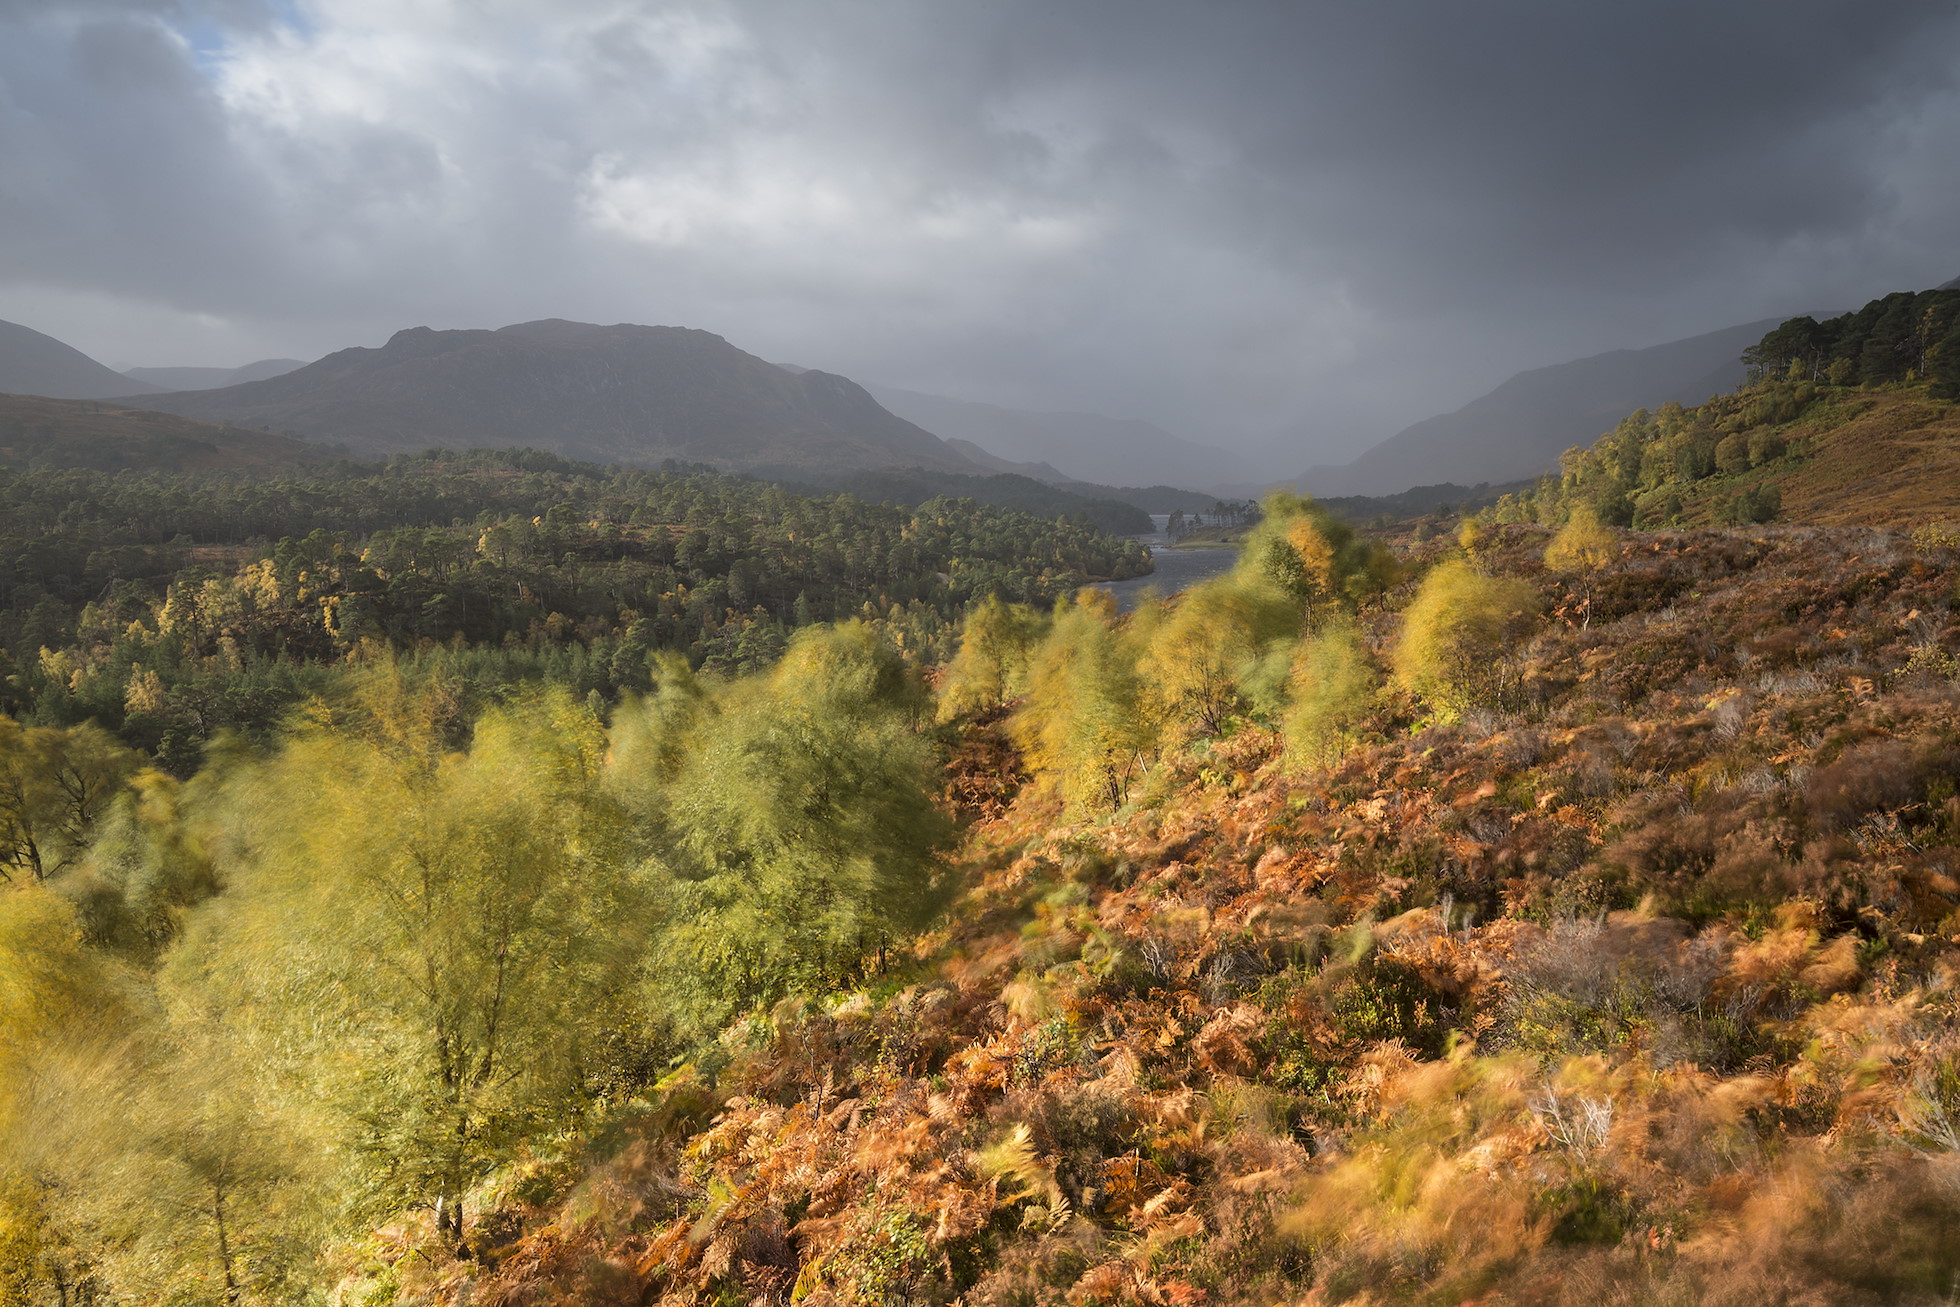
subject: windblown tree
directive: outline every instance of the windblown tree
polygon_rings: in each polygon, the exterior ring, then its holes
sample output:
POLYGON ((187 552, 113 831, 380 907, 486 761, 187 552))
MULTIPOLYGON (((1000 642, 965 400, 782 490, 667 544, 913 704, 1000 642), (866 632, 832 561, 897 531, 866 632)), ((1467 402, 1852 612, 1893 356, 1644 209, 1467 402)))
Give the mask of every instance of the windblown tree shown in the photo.
POLYGON ((1046 627, 1044 615, 1028 606, 1008 603, 991 595, 970 609, 962 625, 957 652, 945 669, 938 691, 938 718, 947 722, 964 714, 997 708, 1025 690, 1029 660, 1046 627))
POLYGON ((462 1195, 516 1138, 577 1115, 603 1070, 608 1028, 630 1027, 648 907, 643 879, 609 848, 619 826, 596 783, 604 737, 587 707, 556 691, 482 718, 466 751, 446 748, 435 711, 384 668, 370 687, 370 713, 342 722, 325 713, 234 792, 241 853, 226 871, 232 890, 204 914, 172 969, 173 983, 205 993, 278 1078, 328 1106, 344 1157, 358 1160, 345 1184, 379 1207, 427 1205, 450 1240, 465 1241, 462 1195))
POLYGON ((793 989, 818 992, 866 973, 883 950, 933 917, 951 886, 939 855, 951 836, 950 820, 932 803, 934 752, 917 727, 928 704, 915 674, 866 624, 850 623, 803 633, 767 677, 736 684, 718 694, 696 728, 668 793, 664 847, 655 859, 662 900, 658 948, 664 962, 654 979, 663 1012, 685 1036, 706 1034, 743 1007, 774 1001, 793 989))
POLYGON ((1031 662, 1029 690, 1010 727, 1034 775, 1076 810, 1112 810, 1121 805, 1154 739, 1143 712, 1133 631, 1116 631, 1114 600, 1104 592, 1084 590, 1073 601, 1058 605, 1054 621, 1031 662))
POLYGON ((1353 742, 1381 680, 1372 663, 1360 634, 1351 621, 1331 621, 1299 645, 1292 659, 1289 681, 1290 703, 1281 725, 1288 763, 1297 769, 1332 764, 1353 742))
POLYGON ((1286 492, 1276 492, 1264 501, 1262 522, 1247 538, 1242 565, 1254 568, 1300 603, 1309 623, 1342 606, 1352 607, 1382 593, 1398 579, 1399 564, 1385 545, 1360 535, 1309 498, 1286 492))
POLYGON ((1228 575, 1200 584, 1175 597, 1165 614, 1151 626, 1138 673, 1144 703, 1167 744, 1219 732, 1229 717, 1245 707, 1246 681, 1273 644, 1291 639, 1300 624, 1300 606, 1294 597, 1260 571, 1241 567, 1228 575))
POLYGON ((1583 615, 1582 625, 1591 626, 1591 584, 1593 576, 1618 554, 1617 539, 1611 529, 1603 525, 1591 506, 1581 505, 1574 509, 1567 523, 1551 540, 1544 551, 1543 559, 1548 570, 1574 578, 1581 588, 1580 610, 1583 615))
POLYGON ((1513 686, 1508 654, 1535 622, 1538 606, 1537 594, 1522 579, 1486 574, 1464 559, 1451 559, 1429 572, 1404 614, 1402 630, 1392 657, 1398 682, 1427 701, 1442 719, 1455 719, 1474 707, 1498 707, 1513 686))
POLYGON ((138 758, 93 724, 71 728, 27 727, 0 716, 0 879, 43 882, 71 868, 86 854, 96 824, 136 766, 138 758))

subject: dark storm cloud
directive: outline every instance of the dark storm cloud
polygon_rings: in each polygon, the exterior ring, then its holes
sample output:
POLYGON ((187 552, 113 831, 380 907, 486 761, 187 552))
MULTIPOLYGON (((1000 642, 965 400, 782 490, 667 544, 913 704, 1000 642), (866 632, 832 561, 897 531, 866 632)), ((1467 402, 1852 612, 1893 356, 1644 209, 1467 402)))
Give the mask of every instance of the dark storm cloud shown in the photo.
POLYGON ((315 353, 414 323, 481 326, 544 315, 702 324, 769 356, 977 398, 1151 417, 1204 437, 1299 432, 1277 466, 1302 466, 1466 398, 1516 369, 1943 280, 1960 270, 1956 6, 1945 3, 1465 4, 1457 0, 1372 4, 807 0, 463 5, 432 0, 304 0, 290 5, 11 4, 0 3, 0 277, 75 343, 174 364, 192 344, 315 353))

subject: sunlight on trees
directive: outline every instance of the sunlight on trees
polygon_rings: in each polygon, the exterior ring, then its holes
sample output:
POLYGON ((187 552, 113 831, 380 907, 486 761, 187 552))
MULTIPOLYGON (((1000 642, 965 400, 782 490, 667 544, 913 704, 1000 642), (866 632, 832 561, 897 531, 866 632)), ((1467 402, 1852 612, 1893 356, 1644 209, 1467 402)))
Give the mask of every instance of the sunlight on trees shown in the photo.
POLYGON ((801 633, 773 672, 725 691, 693 741, 669 794, 671 840, 653 872, 661 894, 658 946, 664 962, 654 981, 662 1011, 684 1034, 707 1034, 744 1006, 773 1001, 792 989, 823 991, 862 973, 868 960, 929 919, 941 907, 948 884, 938 856, 951 834, 950 822, 929 798, 933 752, 914 727, 926 703, 913 672, 861 622, 801 633))
POLYGON ((1423 698, 1444 720, 1453 720, 1474 706, 1498 706, 1510 688, 1509 654, 1535 621, 1539 600, 1530 586, 1517 578, 1487 575, 1465 560, 1453 559, 1438 566, 1427 575, 1404 614, 1402 631, 1392 656, 1397 681, 1423 698))
POLYGON ((306 727, 233 795, 242 856, 226 871, 233 890, 200 920, 185 952, 173 960, 173 979, 219 994, 278 1074, 305 1085, 337 1116, 346 1149, 376 1158, 360 1177, 377 1204, 428 1204, 452 1239, 463 1241, 462 1192, 520 1134, 576 1111, 606 1026, 620 1018, 644 944, 645 882, 624 861, 608 856, 613 824, 595 783, 605 741, 586 708, 558 690, 483 717, 467 752, 447 752, 440 739, 443 705, 427 703, 382 671, 364 688, 359 725, 306 727))
POLYGON ((1380 681, 1360 635, 1351 622, 1333 622, 1300 644, 1294 655, 1289 682, 1291 702, 1281 725, 1288 763, 1296 770, 1332 765, 1354 740, 1357 727, 1364 718, 1380 681))
POLYGON ((1006 603, 997 596, 990 596, 971 608, 961 627, 958 650, 944 670, 939 689, 938 719, 947 722, 965 714, 997 708, 1025 691, 1029 658, 1047 628, 1044 615, 1025 605, 1006 603))
POLYGON ((1033 773, 1072 809, 1112 811, 1123 802, 1152 738, 1143 720, 1132 633, 1114 630, 1114 601, 1102 592, 1086 591, 1058 607, 1048 634, 1033 655, 1028 695, 1010 725, 1033 773))
POLYGON ((1543 555, 1545 566, 1554 573, 1577 578, 1581 587, 1582 625, 1590 627, 1591 619, 1591 585, 1593 576, 1618 555, 1618 541, 1612 530, 1600 522, 1597 514, 1588 506, 1582 505, 1574 509, 1567 523, 1548 544, 1543 555))

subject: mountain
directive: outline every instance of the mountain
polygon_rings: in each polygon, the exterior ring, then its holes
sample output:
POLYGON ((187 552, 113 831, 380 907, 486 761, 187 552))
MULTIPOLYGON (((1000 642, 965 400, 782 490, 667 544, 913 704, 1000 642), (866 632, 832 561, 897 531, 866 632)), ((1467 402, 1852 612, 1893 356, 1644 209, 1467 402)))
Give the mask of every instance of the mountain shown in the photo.
POLYGON ((1614 351, 1520 373, 1482 397, 1449 414, 1426 419, 1387 439, 1344 467, 1313 467, 1299 481, 1316 495, 1376 495, 1397 493, 1419 482, 1496 483, 1534 476, 1553 467, 1565 449, 1588 443, 1636 408, 1656 408, 1672 400, 1691 405, 1732 389, 1745 378, 1740 355, 1784 317, 1740 325, 1644 349, 1614 351))
POLYGON ((1960 277, 1956 277, 1934 288, 1940 290, 1949 290, 1960 289, 1960 277))
POLYGON ((150 388, 172 391, 185 391, 220 388, 275 377, 305 366, 304 360, 288 359, 264 359, 235 368, 181 367, 133 368, 124 370, 121 375, 150 388))
POLYGON ((1185 440, 1149 422, 1086 413, 1026 411, 873 384, 866 387, 885 408, 949 441, 969 441, 1019 471, 1015 464, 1048 464, 1067 479, 1103 484, 1133 485, 1157 483, 1210 488, 1221 481, 1246 478, 1252 473, 1236 455, 1185 440))
POLYGON ((31 395, 0 395, 0 466, 76 468, 178 472, 284 468, 324 458, 323 452, 298 440, 244 428, 222 427, 170 414, 122 407, 94 400, 64 400, 31 395))
POLYGON ((51 336, 20 325, 0 320, 0 393, 44 396, 67 399, 91 399, 112 397, 129 391, 128 379, 51 336))
POLYGON ((978 465, 1017 479, 1032 479, 1079 496, 1128 504, 1147 513, 1167 514, 1174 511, 1203 511, 1213 506, 1221 496, 1212 492, 1199 492, 1162 484, 1142 487, 1105 485, 1066 477, 1048 463, 1016 463, 997 457, 968 440, 953 438, 946 441, 948 445, 978 465))
POLYGON ((597 325, 550 319, 489 330, 403 329, 378 349, 352 347, 277 377, 205 391, 144 396, 132 402, 191 417, 263 427, 368 453, 391 453, 431 447, 528 446, 595 461, 648 465, 672 458, 737 469, 760 466, 881 468, 916 467, 972 473, 979 470, 935 436, 890 413, 850 379, 819 371, 793 373, 747 353, 711 332, 669 326, 597 325))

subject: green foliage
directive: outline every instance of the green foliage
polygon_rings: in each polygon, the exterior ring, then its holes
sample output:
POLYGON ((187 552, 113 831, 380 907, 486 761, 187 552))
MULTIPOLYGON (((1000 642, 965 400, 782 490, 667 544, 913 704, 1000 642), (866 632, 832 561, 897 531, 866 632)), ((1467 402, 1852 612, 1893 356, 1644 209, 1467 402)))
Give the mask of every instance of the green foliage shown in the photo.
POLYGON ((470 662, 468 679, 486 688, 545 679, 609 698, 648 688, 651 652, 681 652, 694 667, 732 675, 766 666, 780 656, 794 628, 858 617, 881 623, 903 647, 937 660, 957 614, 981 597, 1044 605, 1094 579, 1146 573, 1147 551, 1086 525, 941 496, 907 509, 836 495, 817 497, 703 469, 607 469, 524 453, 434 454, 388 464, 316 468, 276 481, 0 469, 0 645, 13 665, 0 683, 0 710, 49 726, 93 719, 187 775, 204 743, 229 726, 264 736, 284 711, 331 688, 331 666, 373 644, 407 657, 470 662))
POLYGON ((1230 574, 1196 585, 1181 593, 1151 625, 1138 671, 1144 702, 1165 743, 1177 743, 1197 736, 1218 734, 1228 717, 1246 707, 1245 683, 1264 653, 1276 642, 1289 638, 1299 626, 1299 602, 1263 571, 1242 566, 1230 574))
POLYGON ((1276 492, 1264 501, 1261 521, 1246 538, 1239 571, 1252 570, 1292 597, 1311 617, 1330 605, 1351 607, 1382 594, 1399 579, 1399 563, 1381 542, 1362 536, 1310 499, 1288 492, 1276 492))
POLYGON ((668 1018, 691 1036, 711 1032, 741 1007, 773 1001, 793 989, 816 993, 863 975, 870 959, 928 921, 942 907, 948 881, 938 856, 951 834, 950 822, 929 798, 934 755, 915 727, 924 707, 923 692, 904 663, 862 623, 800 634, 781 663, 761 682, 730 688, 694 732, 668 796, 668 845, 651 872, 660 888, 659 953, 673 961, 655 979, 668 1018))
POLYGON ((88 850, 95 825, 137 763, 135 757, 97 727, 86 725, 66 730, 24 726, 0 716, 0 880, 47 881, 72 867, 88 850))
POLYGON ((231 797, 238 842, 225 874, 230 891, 193 925, 187 948, 171 959, 171 983, 203 992, 275 1070, 328 1110, 344 1156, 373 1159, 348 1177, 349 1192, 382 1204, 438 1203, 439 1222, 462 1238, 461 1194, 522 1135, 577 1112, 644 953, 647 880, 609 850, 616 827, 595 783, 605 741, 586 708, 558 690, 483 717, 467 751, 451 751, 443 736, 443 706, 405 686, 394 668, 375 668, 356 703, 300 730, 270 761, 236 780, 231 797))
POLYGON ((1717 525, 1746 525, 1772 521, 1781 513, 1781 491, 1774 483, 1760 483, 1717 501, 1714 516, 1717 525))
POLYGON ((1288 762, 1296 768, 1327 766, 1337 760, 1354 741, 1380 683, 1358 630, 1350 622, 1331 622, 1300 645, 1293 659, 1290 681, 1291 701, 1282 728, 1288 762))
POLYGON ((1007 603, 991 595, 970 610, 961 626, 957 652, 944 670, 938 689, 938 718, 943 721, 1001 706, 1025 691, 1030 656, 1046 630, 1045 616, 1027 606, 1007 603))
POLYGON ((1618 542, 1612 531, 1601 523, 1597 514, 1587 506, 1576 508, 1567 523, 1546 547, 1543 557, 1548 570, 1566 575, 1587 576, 1603 567, 1618 554, 1618 542))
POLYGON ((1028 694, 1009 725, 1034 775, 1076 810, 1112 810, 1122 803, 1152 738, 1143 714, 1133 641, 1143 634, 1134 628, 1120 634, 1114 627, 1114 603, 1105 593, 1084 590, 1074 601, 1059 605, 1047 636, 1036 650, 1030 666, 1028 694))
POLYGON ((1539 607, 1535 591, 1518 579, 1485 574, 1464 560, 1449 560, 1428 573, 1403 616, 1403 627, 1392 656, 1396 677, 1404 687, 1422 696, 1444 718, 1455 718, 1474 706, 1495 706, 1504 701, 1513 684, 1507 656, 1532 627, 1539 607))

